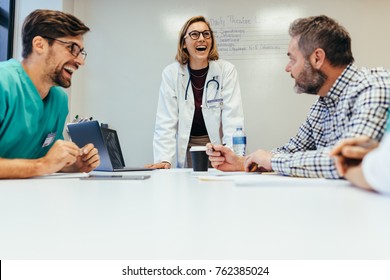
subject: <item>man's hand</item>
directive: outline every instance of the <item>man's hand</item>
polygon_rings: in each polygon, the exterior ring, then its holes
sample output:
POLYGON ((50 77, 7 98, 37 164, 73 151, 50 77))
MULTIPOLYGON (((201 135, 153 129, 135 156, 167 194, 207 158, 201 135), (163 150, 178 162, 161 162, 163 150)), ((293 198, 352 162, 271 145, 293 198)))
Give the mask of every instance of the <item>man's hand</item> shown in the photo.
POLYGON ((50 149, 46 155, 39 160, 40 165, 42 170, 41 174, 49 174, 57 172, 64 168, 68 167, 72 165, 76 162, 78 157, 80 157, 80 149, 74 143, 67 141, 57 140, 50 149))
POLYGON ((65 166, 61 171, 66 172, 89 172, 93 170, 100 165, 100 157, 98 153, 98 151, 94 146, 92 143, 85 145, 83 148, 79 149, 80 153, 76 160, 73 164, 69 166, 65 166))
POLYGON ((212 166, 217 169, 223 171, 244 171, 244 157, 237 156, 231 149, 222 145, 214 145, 208 142, 206 145, 207 150, 206 151, 212 166))
POLYGON ((244 167, 246 172, 267 172, 272 171, 271 161, 272 157, 272 153, 267 151, 261 150, 257 150, 257 151, 247 156, 245 159, 244 167))
POLYGON ((378 142, 366 136, 358 136, 360 137, 345 139, 341 140, 340 142, 336 144, 330 153, 331 156, 335 157, 335 162, 338 173, 344 177, 349 168, 354 167, 360 164, 365 155, 377 147, 379 144, 378 142))

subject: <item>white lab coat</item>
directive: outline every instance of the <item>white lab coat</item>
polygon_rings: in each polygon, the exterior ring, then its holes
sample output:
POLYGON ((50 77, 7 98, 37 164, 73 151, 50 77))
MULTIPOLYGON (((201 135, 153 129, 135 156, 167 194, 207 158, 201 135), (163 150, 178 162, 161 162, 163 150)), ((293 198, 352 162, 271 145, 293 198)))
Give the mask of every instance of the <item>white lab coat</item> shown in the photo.
MULTIPOLYGON (((187 101, 184 97, 189 80, 189 73, 187 65, 180 65, 177 61, 164 69, 162 75, 162 80, 159 93, 159 99, 157 111, 153 145, 154 149, 154 163, 166 161, 179 168, 186 167, 186 153, 195 109, 193 93, 191 83, 188 88, 187 101)), ((225 143, 227 146, 232 147, 232 135, 237 127, 244 127, 244 120, 241 96, 237 72, 234 65, 226 61, 220 60, 215 61, 209 61, 209 68, 203 93, 202 111, 206 127, 211 143, 216 144, 225 143), (213 101, 215 93, 219 97, 223 99, 223 106, 212 108, 206 106, 206 98, 213 101), (207 96, 206 95, 206 84, 215 77, 219 83, 219 88, 218 93, 214 82, 210 84, 207 96), (214 87, 212 94, 210 88, 214 87)))

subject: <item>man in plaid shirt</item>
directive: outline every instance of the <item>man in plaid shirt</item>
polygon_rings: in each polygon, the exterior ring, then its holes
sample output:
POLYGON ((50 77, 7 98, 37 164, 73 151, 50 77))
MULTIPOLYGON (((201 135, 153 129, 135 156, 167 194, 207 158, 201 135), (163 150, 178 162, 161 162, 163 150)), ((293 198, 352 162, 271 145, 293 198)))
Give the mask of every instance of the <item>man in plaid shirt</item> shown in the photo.
POLYGON ((351 40, 348 32, 333 19, 323 15, 319 16, 297 19, 291 25, 289 31, 291 39, 288 49, 289 62, 285 69, 295 80, 295 90, 299 93, 305 93, 319 95, 318 99, 312 106, 306 120, 300 127, 296 136, 291 138, 287 144, 271 151, 258 150, 246 157, 236 156, 229 148, 218 145, 207 144, 209 158, 213 167, 223 171, 272 171, 289 176, 310 177, 340 178, 333 159, 329 154, 332 148, 339 140, 364 135, 375 140, 380 141, 384 133, 390 98, 390 72, 382 68, 370 69, 359 69, 353 64, 354 60, 351 49, 351 40))

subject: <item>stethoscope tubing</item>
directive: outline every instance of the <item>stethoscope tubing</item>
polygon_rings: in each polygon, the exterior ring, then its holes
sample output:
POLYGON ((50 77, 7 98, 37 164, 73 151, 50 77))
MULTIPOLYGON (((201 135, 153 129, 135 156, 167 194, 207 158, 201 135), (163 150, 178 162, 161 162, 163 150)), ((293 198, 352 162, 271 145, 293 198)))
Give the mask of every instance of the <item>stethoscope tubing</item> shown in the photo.
MULTIPOLYGON (((213 76, 213 78, 211 80, 207 81, 206 86, 206 100, 207 98, 208 91, 208 87, 210 83, 211 82, 215 82, 217 86, 216 91, 218 91, 220 86, 218 81, 215 78, 217 77, 213 76)), ((188 82, 186 87, 185 96, 185 100, 187 100, 188 94, 188 89, 191 82, 191 77, 189 77, 188 82)))

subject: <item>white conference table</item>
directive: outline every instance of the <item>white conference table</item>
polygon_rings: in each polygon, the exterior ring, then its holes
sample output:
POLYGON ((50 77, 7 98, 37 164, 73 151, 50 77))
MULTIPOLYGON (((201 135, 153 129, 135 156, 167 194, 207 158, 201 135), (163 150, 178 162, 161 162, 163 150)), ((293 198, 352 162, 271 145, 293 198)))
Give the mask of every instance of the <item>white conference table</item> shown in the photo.
MULTIPOLYGON (((345 181, 329 180, 325 183, 301 184, 294 178, 283 183, 238 186, 232 181, 205 181, 197 179, 189 168, 131 173, 152 175, 150 179, 141 181, 117 180, 113 181, 99 180, 82 180, 78 178, 50 179, 0 180, 0 259, 81 259, 102 260, 115 259, 140 260, 157 259, 162 260, 221 259, 390 259, 390 198, 354 188, 345 181)), ((256 175, 265 178, 272 175, 256 175)))

